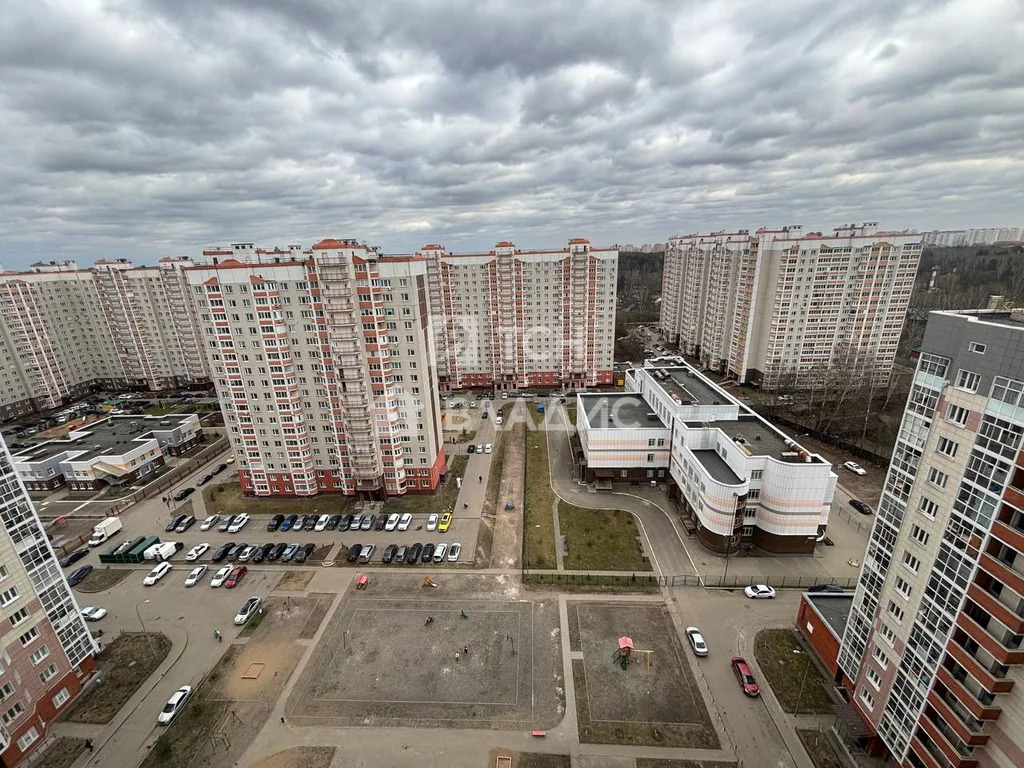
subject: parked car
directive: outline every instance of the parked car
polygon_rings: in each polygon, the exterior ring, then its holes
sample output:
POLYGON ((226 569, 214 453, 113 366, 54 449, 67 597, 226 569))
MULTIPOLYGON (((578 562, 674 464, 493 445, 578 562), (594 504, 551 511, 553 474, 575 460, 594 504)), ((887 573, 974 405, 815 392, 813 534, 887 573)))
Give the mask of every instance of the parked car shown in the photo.
POLYGON ((218 527, 219 532, 227 532, 230 527, 233 523, 235 516, 227 515, 229 516, 225 516, 218 527))
POLYGON ((360 529, 362 522, 363 518, 363 514, 355 514, 352 518, 349 524, 348 530, 356 531, 360 529))
POLYGON ((298 514, 292 514, 287 516, 281 524, 279 530, 283 532, 286 532, 292 529, 292 528, 298 520, 298 514))
POLYGON ((871 507, 863 501, 857 499, 853 499, 848 503, 856 510, 860 513, 866 515, 871 515, 872 511, 871 507))
POLYGON ((358 544, 352 544, 349 548, 346 558, 347 562, 356 562, 362 549, 362 545, 358 544))
POLYGON ((232 571, 225 581, 224 586, 228 589, 238 586, 248 571, 246 566, 239 566, 232 570, 232 571))
POLYGON ((489 443, 484 445, 484 453, 487 454, 491 454, 493 451, 493 445, 489 443))
POLYGON ((186 578, 185 583, 185 587, 193 587, 199 582, 208 570, 208 566, 204 564, 193 569, 186 578))
POLYGON ((829 593, 844 594, 846 591, 840 586, 833 584, 819 584, 808 588, 806 591, 809 593, 829 593))
POLYGON ((256 595, 248 599, 241 607, 234 617, 233 623, 237 626, 241 626, 248 622, 256 613, 262 603, 262 599, 256 595))
POLYGON ((865 470, 857 463, 852 461, 848 461, 843 464, 844 467, 858 475, 862 476, 867 474, 866 470, 865 470))
POLYGON ((219 474, 228 468, 228 464, 224 463, 220 463, 213 471, 214 476, 215 475, 219 474))
POLYGON ((175 531, 178 526, 188 515, 181 514, 173 517, 169 522, 165 524, 164 531, 168 533, 175 531))
POLYGON ((64 557, 60 559, 59 563, 63 567, 69 567, 87 555, 88 555, 90 550, 87 548, 81 548, 71 552, 64 557))
POLYGON ((325 530, 329 531, 333 531, 337 529, 342 517, 343 516, 339 514, 335 514, 330 517, 326 526, 325 530))
POLYGON ((353 519, 353 516, 350 514, 343 514, 337 528, 338 531, 344 531, 349 530, 353 519))
POLYGON ((439 515, 435 513, 429 515, 426 527, 426 531, 431 532, 436 531, 439 519, 439 515))
POLYGON ((447 550, 447 544, 443 542, 438 544, 432 556, 433 563, 443 563, 445 559, 445 555, 447 550))
POLYGON ((368 563, 372 557, 376 545, 370 544, 368 545, 364 545, 361 549, 358 558, 358 562, 363 563, 368 563))
POLYGON ((451 526, 452 520, 452 514, 449 512, 444 512, 441 516, 438 526, 438 530, 442 532, 447 532, 451 526))
POLYGON ((267 556, 267 560, 270 562, 274 562, 279 560, 288 546, 286 543, 276 543, 267 556))
POLYGON ((708 655, 708 648, 700 630, 696 627, 691 626, 685 628, 685 634, 694 654, 700 657, 704 657, 708 655))
POLYGON ((228 566, 224 566, 217 571, 211 579, 210 586, 214 588, 221 587, 230 575, 233 569, 229 564, 228 566))
POLYGON ((374 525, 374 530, 381 531, 385 529, 388 520, 388 516, 382 514, 378 516, 374 525))
MULTIPOLYGON (((319 521, 319 517, 316 515, 310 515, 306 517, 303 529, 306 531, 314 531, 319 521)), ((327 517, 326 515, 323 517, 327 517)))
POLYGON ((413 564, 417 563, 422 551, 422 543, 415 543, 410 546, 407 552, 405 562, 409 564, 413 564))
POLYGON ((319 517, 316 521, 314 526, 314 530, 318 532, 322 532, 326 530, 330 520, 330 516, 325 514, 319 517))
POLYGON ((243 513, 235 517, 228 529, 228 533, 233 534, 238 532, 250 521, 250 517, 247 513, 243 513))
POLYGON ((746 587, 744 590, 745 595, 751 599, 768 599, 776 597, 776 591, 772 587, 765 585, 752 585, 746 587))
POLYGON ((251 558, 253 554, 257 551, 258 547, 254 545, 251 545, 246 547, 239 555, 238 562, 248 562, 251 558))
POLYGON ((398 524, 398 531, 406 531, 410 526, 412 521, 412 517, 411 513, 405 513, 401 515, 398 524))
POLYGON ((461 544, 456 542, 456 543, 451 544, 448 550, 447 556, 448 562, 458 562, 461 552, 461 544))
POLYGON ((234 546, 232 543, 226 543, 217 548, 211 558, 212 562, 217 563, 222 562, 228 555, 230 551, 234 546))
POLYGON ((200 527, 200 531, 207 531, 217 525, 220 520, 220 515, 210 515, 204 519, 200 527))
POLYGON ((239 557, 248 545, 244 541, 233 546, 229 551, 227 557, 227 562, 236 562, 239 557))
POLYGON ((294 560, 297 562, 304 562, 312 555, 315 550, 315 544, 311 543, 308 543, 301 547, 296 553, 294 560))
POLYGON ((469 444, 467 448, 467 453, 472 454, 476 453, 476 448, 475 444, 469 444))
POLYGON ((274 532, 278 530, 282 525, 285 519, 284 515, 279 514, 272 517, 270 521, 267 523, 266 530, 269 532, 274 532))
POLYGON ((195 487, 188 487, 180 490, 173 495, 172 499, 177 502, 183 501, 195 491, 195 487))
POLYGON ((81 616, 87 621, 98 621, 103 619, 107 615, 107 611, 105 608, 88 606, 81 609, 81 616))
POLYGON ((158 582, 172 569, 172 565, 170 562, 164 561, 155 566, 144 579, 143 583, 146 586, 150 586, 154 585, 158 582))
POLYGON ((386 564, 391 563, 398 549, 397 545, 392 544, 387 546, 384 550, 382 554, 381 562, 386 564))
POLYGON ((183 516, 183 518, 178 524, 174 530, 178 533, 185 533, 196 521, 196 519, 193 515, 190 514, 183 516))
POLYGON ((296 519, 292 522, 291 529, 293 531, 302 531, 306 523, 308 516, 306 515, 298 515, 296 519))
POLYGON ((424 544, 421 556, 421 563, 428 563, 432 561, 435 549, 435 545, 429 542, 424 544))
POLYGON ((360 528, 361 531, 371 531, 377 519, 375 515, 370 514, 364 516, 361 523, 360 528))
POLYGON ((192 691, 192 686, 186 685, 178 689, 170 698, 158 716, 158 725, 169 725, 177 715, 184 707, 190 696, 192 691))
POLYGON ((731 658, 731 665, 744 693, 751 697, 757 697, 759 693, 758 685, 746 660, 738 655, 731 658))
POLYGON ((191 548, 186 555, 186 561, 195 561, 205 553, 211 546, 207 543, 201 543, 191 548))
POLYGON ((286 546, 282 552, 280 558, 280 562, 290 562, 301 545, 298 543, 291 543, 286 546))
POLYGON ((398 564, 406 562, 405 561, 408 550, 408 547, 404 545, 399 545, 392 559, 392 563, 398 564))
POLYGON ((398 525, 400 520, 400 516, 396 513, 388 516, 385 526, 385 531, 394 531, 398 525))
POLYGON ((213 479, 213 473, 209 473, 198 479, 195 486, 200 487, 208 482, 213 479))

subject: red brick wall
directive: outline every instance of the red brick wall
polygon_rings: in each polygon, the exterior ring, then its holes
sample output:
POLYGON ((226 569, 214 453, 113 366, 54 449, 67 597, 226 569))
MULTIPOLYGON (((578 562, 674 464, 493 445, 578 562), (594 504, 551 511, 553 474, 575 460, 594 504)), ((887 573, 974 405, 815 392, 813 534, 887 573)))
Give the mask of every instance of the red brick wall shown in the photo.
POLYGON ((838 669, 838 656, 841 638, 836 638, 832 633, 829 627, 817 614, 804 596, 802 595, 796 620, 796 626, 807 642, 815 651, 824 664, 834 676, 838 669))

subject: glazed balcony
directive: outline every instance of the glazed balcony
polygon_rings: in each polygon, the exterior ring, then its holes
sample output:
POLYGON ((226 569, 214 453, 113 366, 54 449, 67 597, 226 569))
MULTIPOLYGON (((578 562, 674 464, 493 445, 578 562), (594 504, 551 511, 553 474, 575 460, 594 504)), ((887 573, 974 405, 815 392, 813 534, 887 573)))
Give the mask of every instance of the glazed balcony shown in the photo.
POLYGON ((1001 709, 995 705, 995 696, 990 692, 986 691, 975 681, 969 678, 962 669, 955 672, 944 666, 940 666, 937 672, 937 678, 949 694, 958 701, 976 718, 981 721, 996 720, 1001 716, 1001 709))
POLYGON ((976 605, 986 611, 1012 631, 1019 634, 1024 632, 1024 600, 1013 590, 992 578, 987 574, 979 573, 978 583, 969 585, 967 595, 976 605))
POLYGON ((925 715, 943 721, 955 732, 958 739, 965 744, 972 746, 984 745, 989 739, 988 734, 982 732, 982 724, 975 718, 951 695, 947 693, 944 699, 934 688, 929 694, 925 715))
POLYGON ((1008 666, 1024 663, 1024 651, 1021 647, 1024 636, 1014 633, 984 611, 971 603, 968 603, 956 622, 967 634, 994 657, 1000 663, 1008 666))
POLYGON ((943 723, 935 723, 926 716, 918 720, 918 735, 922 729, 928 738, 921 738, 922 742, 931 755, 956 768, 973 768, 978 765, 978 761, 973 756, 973 749, 963 744, 955 735, 950 727, 943 723))

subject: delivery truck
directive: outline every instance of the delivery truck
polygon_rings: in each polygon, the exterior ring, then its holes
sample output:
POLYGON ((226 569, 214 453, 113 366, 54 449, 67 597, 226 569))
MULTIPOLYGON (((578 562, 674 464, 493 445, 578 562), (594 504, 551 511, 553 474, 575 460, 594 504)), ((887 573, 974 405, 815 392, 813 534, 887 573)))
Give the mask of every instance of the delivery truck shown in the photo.
POLYGON ((90 547, 96 547, 108 541, 115 535, 122 530, 123 524, 119 517, 107 517, 93 528, 93 534, 88 543, 90 547))

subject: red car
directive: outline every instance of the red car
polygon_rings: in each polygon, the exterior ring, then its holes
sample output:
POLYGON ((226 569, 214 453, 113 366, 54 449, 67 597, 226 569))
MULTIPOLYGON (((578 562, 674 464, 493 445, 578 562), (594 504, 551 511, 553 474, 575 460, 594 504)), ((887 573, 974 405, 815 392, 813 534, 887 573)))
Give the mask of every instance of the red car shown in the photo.
POLYGON ((247 566, 239 566, 232 571, 226 580, 224 586, 229 589, 238 586, 247 572, 247 566))
POLYGON ((731 664, 734 671, 743 691, 747 696, 754 697, 759 696, 759 689, 751 670, 748 664, 743 657, 735 656, 731 660, 731 664))

